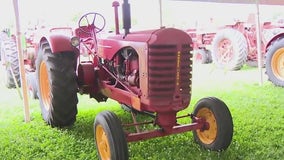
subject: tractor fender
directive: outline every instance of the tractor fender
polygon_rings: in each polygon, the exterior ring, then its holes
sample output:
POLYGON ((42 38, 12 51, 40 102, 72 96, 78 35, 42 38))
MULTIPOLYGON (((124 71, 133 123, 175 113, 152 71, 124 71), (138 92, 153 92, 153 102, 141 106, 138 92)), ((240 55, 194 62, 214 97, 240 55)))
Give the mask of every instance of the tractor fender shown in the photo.
POLYGON ((267 50, 274 41, 281 37, 284 37, 284 32, 280 33, 271 38, 266 45, 265 50, 266 52, 267 50))
POLYGON ((40 46, 38 47, 41 47, 42 42, 47 41, 48 41, 49 44, 51 48, 52 52, 53 53, 57 53, 69 51, 75 51, 76 49, 71 44, 71 37, 64 35, 58 35, 53 34, 49 35, 42 37, 40 41, 40 46))

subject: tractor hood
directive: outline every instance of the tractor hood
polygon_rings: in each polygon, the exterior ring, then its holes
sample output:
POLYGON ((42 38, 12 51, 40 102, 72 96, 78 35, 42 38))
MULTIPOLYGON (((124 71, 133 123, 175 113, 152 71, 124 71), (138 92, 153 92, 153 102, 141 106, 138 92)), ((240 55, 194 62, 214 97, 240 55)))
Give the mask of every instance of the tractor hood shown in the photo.
POLYGON ((181 41, 185 40, 186 38, 189 43, 193 43, 190 37, 183 31, 173 28, 160 28, 162 29, 149 30, 133 32, 130 33, 125 36, 124 34, 115 35, 111 35, 104 37, 98 38, 98 55, 103 58, 106 59, 111 60, 116 53, 121 49, 125 47, 130 47, 137 48, 146 47, 151 44, 155 43, 157 41, 161 41, 165 42, 165 40, 168 44, 172 44, 172 37, 174 37, 179 36, 181 41))

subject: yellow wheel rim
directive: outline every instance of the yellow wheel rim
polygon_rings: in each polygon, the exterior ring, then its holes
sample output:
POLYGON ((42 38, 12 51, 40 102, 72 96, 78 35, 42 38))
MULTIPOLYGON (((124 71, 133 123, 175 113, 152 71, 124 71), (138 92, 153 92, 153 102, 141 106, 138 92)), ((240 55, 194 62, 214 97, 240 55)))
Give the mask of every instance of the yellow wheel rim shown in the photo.
POLYGON ((284 80, 284 48, 279 48, 281 49, 278 49, 272 57, 271 65, 273 74, 279 79, 282 80, 284 80))
POLYGON ((49 110, 50 108, 50 104, 51 100, 50 91, 51 89, 48 76, 48 72, 47 67, 45 62, 41 62, 40 66, 39 75, 40 91, 43 104, 46 110, 49 110))
POLYGON ((197 116, 199 118, 204 118, 209 125, 209 129, 207 130, 202 131, 198 130, 196 131, 197 135, 202 142, 202 143, 206 144, 210 144, 216 139, 217 135, 217 125, 215 117, 213 113, 210 109, 206 108, 203 108, 198 111, 197 116))
POLYGON ((110 160, 111 156, 109 144, 107 136, 102 126, 101 125, 97 125, 96 128, 96 141, 98 150, 101 157, 101 159, 106 160, 110 160))

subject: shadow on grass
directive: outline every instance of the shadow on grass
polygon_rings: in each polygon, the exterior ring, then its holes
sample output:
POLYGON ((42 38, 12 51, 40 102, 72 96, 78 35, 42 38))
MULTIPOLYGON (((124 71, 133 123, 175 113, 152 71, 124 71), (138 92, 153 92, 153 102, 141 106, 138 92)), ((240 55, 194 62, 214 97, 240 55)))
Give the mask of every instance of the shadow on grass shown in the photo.
POLYGON ((74 135, 74 137, 80 137, 93 140, 94 134, 94 124, 95 118, 100 112, 104 110, 108 110, 114 112, 119 118, 122 122, 127 121, 129 121, 130 115, 130 114, 126 112, 121 109, 113 108, 104 108, 100 107, 96 109, 83 110, 78 113, 76 122, 75 123, 72 127, 68 128, 65 129, 67 129, 69 133, 74 135))
MULTIPOLYGON (((128 143, 130 159, 134 160, 145 159, 181 159, 202 159, 210 157, 213 159, 218 159, 226 157, 237 158, 237 156, 234 152, 230 151, 218 152, 213 152, 203 149, 197 144, 194 142, 193 137, 191 132, 174 135, 164 137, 160 137, 151 139, 128 143)), ((94 120, 97 114, 103 110, 107 110, 101 107, 95 110, 90 109, 88 110, 83 110, 78 113, 77 119, 76 123, 72 127, 68 129, 68 133, 70 133, 75 139, 80 140, 84 139, 90 141, 94 141, 94 135, 93 126, 94 120)), ((131 114, 123 110, 119 108, 108 109, 113 112, 120 118, 123 123, 127 123, 131 121, 131 114)), ((139 115, 139 120, 145 120, 148 118, 143 116, 139 115)), ((231 146, 235 149, 235 143, 231 146)))

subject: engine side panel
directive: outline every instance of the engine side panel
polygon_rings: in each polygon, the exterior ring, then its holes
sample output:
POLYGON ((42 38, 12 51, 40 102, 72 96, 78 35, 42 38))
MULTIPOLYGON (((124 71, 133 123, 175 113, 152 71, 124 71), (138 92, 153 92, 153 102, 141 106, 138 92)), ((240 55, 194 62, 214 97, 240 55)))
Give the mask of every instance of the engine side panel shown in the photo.
POLYGON ((141 43, 145 44, 150 38, 153 32, 157 31, 155 30, 147 30, 149 31, 144 31, 131 33, 126 36, 122 35, 117 35, 109 36, 105 38, 98 38, 98 56, 102 58, 107 60, 111 60, 114 56, 120 49, 125 47, 130 46, 135 48, 136 44, 141 44, 141 43))

